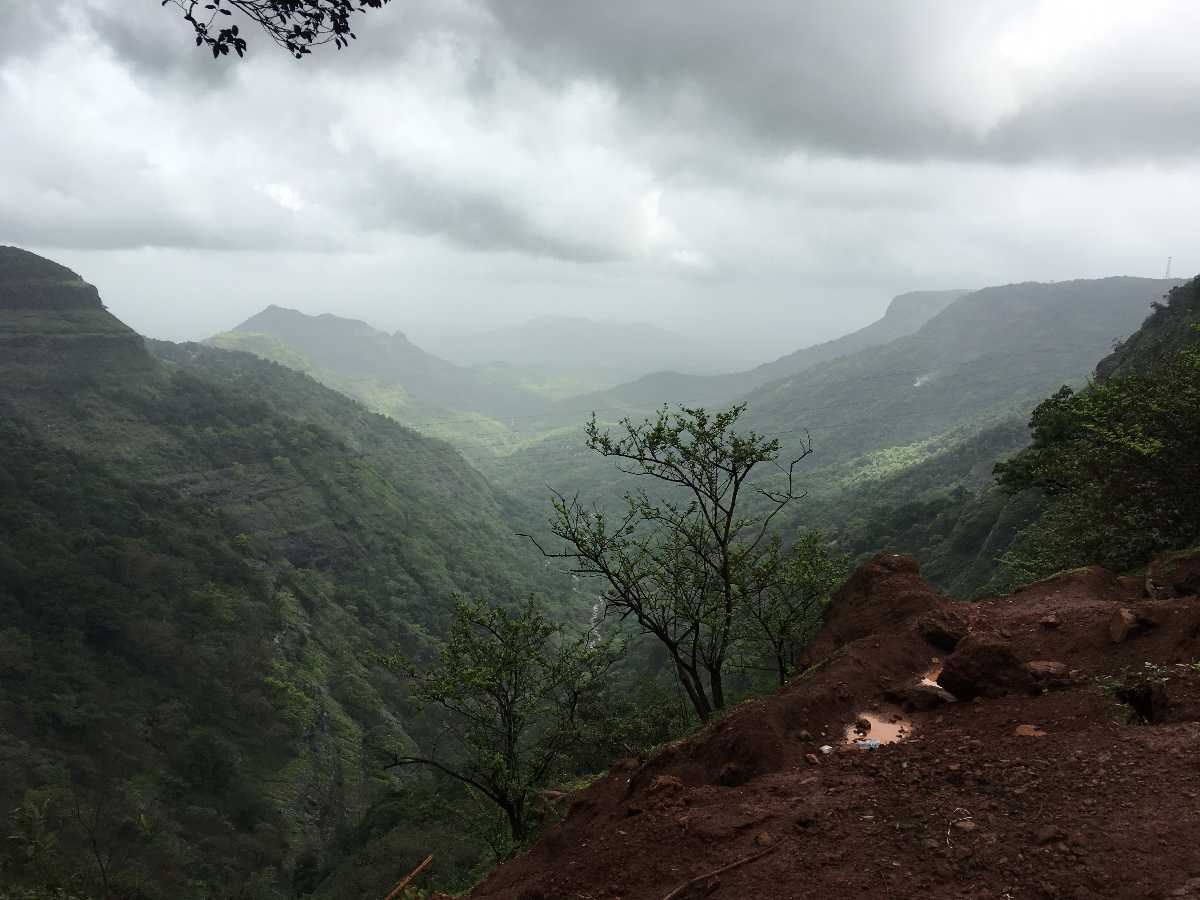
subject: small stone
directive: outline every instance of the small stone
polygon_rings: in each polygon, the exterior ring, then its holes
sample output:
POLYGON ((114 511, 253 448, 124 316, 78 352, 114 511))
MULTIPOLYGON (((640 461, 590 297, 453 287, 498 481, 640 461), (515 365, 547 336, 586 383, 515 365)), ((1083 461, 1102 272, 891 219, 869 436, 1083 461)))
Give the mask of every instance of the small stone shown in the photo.
POLYGON ((1122 608, 1115 612, 1108 625, 1108 633, 1111 641, 1116 644, 1123 643, 1137 626, 1137 617, 1130 609, 1122 608))
POLYGON ((1013 732, 1015 736, 1040 738, 1044 737, 1048 734, 1034 725, 1028 724, 1021 724, 1016 727, 1013 732))
POLYGON ((1051 613, 1042 618, 1039 623, 1043 628, 1052 629, 1056 629, 1060 627, 1061 623, 1060 619, 1055 614, 1051 613))
POLYGON ((831 745, 827 744, 823 745, 819 748, 822 754, 827 755, 833 753, 834 749, 831 745))
POLYGON ((820 764, 820 761, 816 754, 812 753, 806 753, 804 758, 809 765, 816 766, 820 764))
POLYGON ((670 775, 657 775, 651 782, 648 789, 648 793, 672 792, 676 792, 683 789, 683 783, 678 777, 670 775))
POLYGON ((805 742, 813 740, 812 734, 807 730, 801 730, 798 736, 800 741, 804 741, 805 742))
POLYGON ((1046 680, 1061 679, 1067 676, 1068 670, 1067 666, 1061 662, 1041 660, 1034 660, 1025 664, 1026 669, 1039 680, 1046 680))
POLYGON ((774 842, 772 835, 767 831, 760 831, 755 837, 754 842, 756 846, 763 847, 771 846, 774 842))
POLYGON ((959 831, 964 832, 970 832, 975 831, 978 827, 974 821, 969 819, 962 819, 954 822, 953 827, 959 831))

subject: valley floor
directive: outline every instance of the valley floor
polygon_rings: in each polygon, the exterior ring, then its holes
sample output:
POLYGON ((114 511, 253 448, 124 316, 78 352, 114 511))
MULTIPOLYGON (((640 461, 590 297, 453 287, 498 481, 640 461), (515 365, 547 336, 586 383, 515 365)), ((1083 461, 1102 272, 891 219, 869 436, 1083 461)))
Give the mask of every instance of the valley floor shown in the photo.
POLYGON ((1005 597, 967 606, 947 602, 921 581, 911 559, 880 556, 851 579, 811 657, 826 661, 773 697, 741 705, 717 724, 643 762, 629 759, 575 798, 568 815, 529 853, 500 868, 471 895, 482 900, 660 900, 686 898, 926 897, 931 898, 1200 898, 1200 695, 1200 598, 1148 599, 1136 583, 1096 569, 1068 573, 1005 597), (908 739, 867 751, 844 745, 847 730, 863 712, 886 709, 885 701, 907 702, 912 731, 908 739), (940 682, 980 698, 947 703, 919 680, 944 659, 948 671, 940 682), (1118 691, 1141 683, 1153 724, 1135 724, 1118 691), (1057 662, 1062 666, 1027 666, 1028 661, 1057 662))

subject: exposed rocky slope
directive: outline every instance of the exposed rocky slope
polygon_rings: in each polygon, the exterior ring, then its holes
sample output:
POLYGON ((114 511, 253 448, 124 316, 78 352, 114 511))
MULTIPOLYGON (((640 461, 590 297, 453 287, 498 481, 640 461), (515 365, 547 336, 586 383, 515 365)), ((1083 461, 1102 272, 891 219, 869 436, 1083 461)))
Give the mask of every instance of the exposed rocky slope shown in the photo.
POLYGON ((1004 597, 967 606, 950 602, 924 582, 911 558, 881 555, 856 573, 835 599, 827 625, 812 648, 807 672, 772 698, 745 703, 708 729, 643 761, 628 759, 574 798, 567 815, 530 852, 500 868, 471 895, 480 900, 763 898, 898 896, 956 898, 1200 896, 1200 845, 1193 813, 1200 790, 1200 675, 1194 663, 1200 650, 1200 598, 1185 595, 1194 566, 1177 561, 1151 586, 1094 568, 1066 573, 1004 597), (906 718, 907 738, 866 751, 844 743, 859 717, 880 714, 872 733, 879 737, 894 713, 906 718), (961 695, 956 703, 920 679, 939 672, 938 681, 961 695))

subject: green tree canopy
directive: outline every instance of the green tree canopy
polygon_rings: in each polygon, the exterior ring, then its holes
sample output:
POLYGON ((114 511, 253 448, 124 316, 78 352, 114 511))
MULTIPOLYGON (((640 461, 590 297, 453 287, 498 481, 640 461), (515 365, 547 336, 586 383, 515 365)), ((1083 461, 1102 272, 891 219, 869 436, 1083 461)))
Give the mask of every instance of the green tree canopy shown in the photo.
POLYGON ((766 553, 745 571, 740 587, 743 597, 744 640, 752 647, 761 647, 775 667, 780 686, 784 685, 794 670, 798 654, 815 636, 821 625, 824 609, 832 593, 846 578, 849 568, 848 556, 829 553, 822 534, 816 531, 808 531, 801 534, 786 552, 777 536, 771 542, 766 553))
POLYGON ((1097 383, 1077 393, 1065 387, 1037 407, 1031 421, 1033 446, 996 467, 999 483, 1012 493, 1035 487, 1051 499, 1047 513, 1017 539, 1005 563, 1018 577, 1037 578, 1068 567, 1097 562, 1119 571, 1143 563, 1156 552, 1192 545, 1200 535, 1200 348, 1180 351, 1151 374, 1128 374, 1097 383))
POLYGON ((457 779, 504 811, 514 843, 528 835, 530 798, 569 756, 581 734, 579 707, 587 694, 598 691, 617 656, 617 648, 590 632, 574 637, 539 613, 532 600, 515 612, 471 600, 460 600, 436 665, 422 668, 399 656, 388 661, 414 679, 417 700, 445 713, 444 743, 425 756, 396 754, 388 768, 422 764, 457 779))
POLYGON ((749 573, 770 559, 768 529, 775 516, 799 496, 794 491, 794 468, 811 450, 806 443, 788 466, 779 465, 780 441, 735 428, 746 407, 742 404, 712 414, 703 408, 661 409, 655 419, 637 423, 624 419, 618 436, 600 429, 594 416, 587 427, 587 447, 616 462, 624 473, 647 478, 660 490, 653 495, 643 488, 625 495, 625 513, 612 517, 596 506, 586 507, 577 497, 554 494, 552 532, 564 542, 564 550, 544 554, 569 560, 575 574, 604 580, 606 608, 658 640, 668 653, 681 684, 702 722, 726 704, 724 674, 736 641, 749 573), (765 468, 775 468, 784 478, 773 487, 750 484, 753 473, 765 468), (747 501, 754 496, 759 501, 753 510, 747 501))

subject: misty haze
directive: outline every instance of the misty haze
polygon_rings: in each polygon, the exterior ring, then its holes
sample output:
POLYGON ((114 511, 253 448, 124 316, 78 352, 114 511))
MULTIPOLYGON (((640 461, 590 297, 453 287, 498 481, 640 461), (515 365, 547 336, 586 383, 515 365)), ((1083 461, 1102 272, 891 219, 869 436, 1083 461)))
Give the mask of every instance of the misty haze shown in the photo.
POLYGON ((1200 7, 1175 0, 1131 4, 1074 0, 643 0, 0 0, 0 835, 0 900, 629 900, 839 898, 1200 897, 1195 775, 1200 746, 1200 268, 1192 211, 1200 204, 1200 7))

